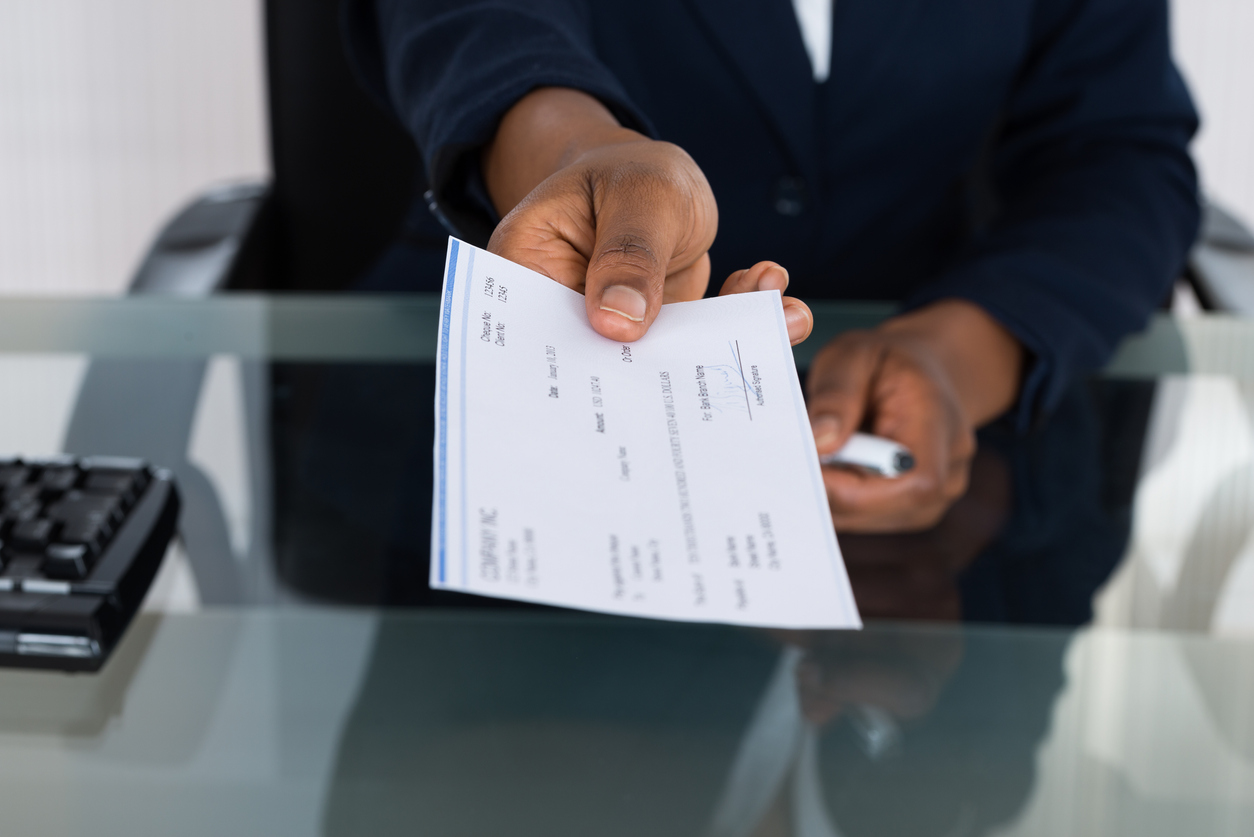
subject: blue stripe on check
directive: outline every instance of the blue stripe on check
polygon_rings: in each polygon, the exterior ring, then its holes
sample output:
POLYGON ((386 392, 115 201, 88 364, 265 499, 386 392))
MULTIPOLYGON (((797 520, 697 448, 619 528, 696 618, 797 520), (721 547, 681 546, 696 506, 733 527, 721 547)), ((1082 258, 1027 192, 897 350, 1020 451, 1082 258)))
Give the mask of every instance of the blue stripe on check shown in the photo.
POLYGON ((439 352, 439 396, 438 419, 439 446, 438 455, 439 474, 438 489, 438 581, 443 584, 446 577, 447 521, 446 496, 447 472, 447 438, 448 356, 451 325, 450 321, 458 257, 459 243, 456 239, 450 239, 450 249, 443 301, 443 308, 439 352))

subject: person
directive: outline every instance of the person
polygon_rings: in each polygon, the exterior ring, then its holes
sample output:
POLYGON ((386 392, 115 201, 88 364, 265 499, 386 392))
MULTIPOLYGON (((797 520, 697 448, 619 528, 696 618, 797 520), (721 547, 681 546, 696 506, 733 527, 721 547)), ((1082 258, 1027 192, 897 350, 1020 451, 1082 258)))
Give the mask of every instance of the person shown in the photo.
MULTIPOLYGON (((803 298, 898 299, 902 310, 875 329, 842 334, 820 350, 808 372, 807 400, 819 453, 834 451, 859 428, 900 441, 915 453, 916 468, 895 480, 827 467, 823 471, 834 523, 841 532, 913 531, 934 525, 967 487, 977 428, 1004 416, 1022 431, 1049 414, 1073 379, 1101 366, 1123 336, 1143 326, 1181 269, 1198 225, 1197 181, 1187 150, 1198 119, 1170 55, 1167 0, 841 0, 832 4, 776 0, 353 0, 347 10, 349 42, 359 74, 396 112, 423 152, 430 210, 448 229, 585 293, 591 326, 613 340, 639 340, 665 302, 701 297, 716 276, 722 293, 788 289, 803 298), (830 11, 830 52, 820 56, 813 26, 801 25, 818 6, 830 11)), ((785 297, 784 310, 794 342, 808 335, 813 318, 801 298, 785 297)))

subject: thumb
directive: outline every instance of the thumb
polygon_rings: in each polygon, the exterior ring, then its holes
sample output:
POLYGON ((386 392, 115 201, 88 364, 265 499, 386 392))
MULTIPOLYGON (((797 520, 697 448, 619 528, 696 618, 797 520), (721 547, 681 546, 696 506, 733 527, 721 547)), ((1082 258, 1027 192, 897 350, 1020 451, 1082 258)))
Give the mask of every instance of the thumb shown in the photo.
POLYGON ((622 175, 606 188, 592 190, 595 210, 595 239, 587 266, 584 292, 590 324, 601 334, 614 340, 633 341, 643 336, 656 317, 668 293, 673 298, 701 298, 709 278, 708 250, 714 238, 716 210, 708 188, 698 170, 699 183, 682 189, 671 188, 676 178, 635 178, 622 175))
POLYGON ((586 276, 585 294, 589 321, 597 332, 611 339, 630 342, 641 338, 656 317, 661 306, 666 275, 666 261, 657 253, 657 243, 632 233, 618 233, 599 237, 586 276))
POLYGON ((608 201, 598 214, 594 246, 586 271, 585 292, 588 319, 597 332, 611 339, 627 342, 635 341, 644 335, 660 310, 670 258, 675 248, 676 235, 670 234, 661 212, 649 216, 630 198, 608 201))
POLYGON ((826 455, 839 449, 862 424, 871 399, 871 391, 881 355, 877 347, 850 334, 828 345, 813 362, 807 381, 808 401, 807 407, 819 455, 826 455))

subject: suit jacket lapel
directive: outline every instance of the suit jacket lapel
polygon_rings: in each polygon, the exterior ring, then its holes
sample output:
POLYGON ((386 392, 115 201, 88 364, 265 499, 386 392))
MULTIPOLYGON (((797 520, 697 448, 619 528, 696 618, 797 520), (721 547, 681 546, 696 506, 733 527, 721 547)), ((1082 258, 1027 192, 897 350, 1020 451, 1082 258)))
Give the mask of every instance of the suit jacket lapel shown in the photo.
POLYGON ((699 20, 704 23, 712 40, 722 49, 728 62, 737 70, 797 167, 797 174, 809 176, 816 172, 815 97, 813 75, 793 10, 788 0, 688 0, 699 20))

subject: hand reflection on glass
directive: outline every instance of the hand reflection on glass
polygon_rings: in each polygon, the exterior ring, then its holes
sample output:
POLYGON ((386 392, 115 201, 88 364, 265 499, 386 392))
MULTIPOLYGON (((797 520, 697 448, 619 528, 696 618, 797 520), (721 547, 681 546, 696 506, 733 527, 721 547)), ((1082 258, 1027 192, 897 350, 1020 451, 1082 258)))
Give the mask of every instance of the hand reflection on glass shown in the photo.
MULTIPOLYGON (((963 617, 957 578, 994 540, 1006 524, 1012 509, 1011 478, 1004 458, 983 448, 973 462, 969 489, 933 529, 917 533, 881 535, 841 535, 839 539, 859 609, 864 619, 957 622, 963 617)), ((962 639, 959 633, 880 632, 871 635, 835 631, 777 632, 777 638, 806 652, 795 670, 802 714, 812 725, 821 726, 846 715, 873 751, 890 745, 893 721, 918 719, 929 711, 962 658, 962 639)))
POLYGON ((851 714, 851 721, 860 726, 876 723, 875 714, 881 712, 896 720, 913 720, 927 714, 962 657, 962 639, 957 632, 922 635, 912 632, 907 634, 879 633, 870 641, 850 641, 833 633, 815 637, 795 671, 802 714, 810 724, 821 727, 841 716, 851 714))
POLYGON ((963 618, 956 578, 1002 531, 1012 511, 1012 485, 1008 465, 999 454, 982 448, 972 462, 969 488, 933 528, 922 532, 878 535, 839 534, 839 541, 860 613, 865 619, 955 621, 963 618))

